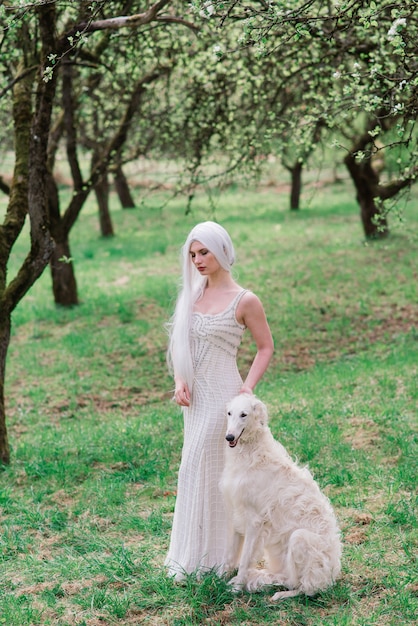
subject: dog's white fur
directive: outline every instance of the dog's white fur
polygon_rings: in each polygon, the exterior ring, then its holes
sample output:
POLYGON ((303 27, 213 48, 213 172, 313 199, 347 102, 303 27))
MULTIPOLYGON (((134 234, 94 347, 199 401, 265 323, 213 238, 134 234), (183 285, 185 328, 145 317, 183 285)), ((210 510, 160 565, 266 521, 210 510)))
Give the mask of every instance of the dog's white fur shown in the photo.
POLYGON ((231 572, 239 568, 237 574, 230 582, 236 590, 255 591, 266 585, 284 586, 289 591, 279 591, 272 596, 273 601, 295 596, 299 594, 313 595, 333 584, 340 572, 341 543, 339 530, 335 515, 328 499, 320 490, 308 469, 299 467, 290 457, 286 450, 273 436, 268 426, 268 416, 266 406, 257 398, 248 394, 240 394, 227 405, 227 446, 225 464, 220 484, 227 509, 229 521, 228 550, 225 560, 225 572, 231 572), (265 567, 256 566, 265 559, 265 567))

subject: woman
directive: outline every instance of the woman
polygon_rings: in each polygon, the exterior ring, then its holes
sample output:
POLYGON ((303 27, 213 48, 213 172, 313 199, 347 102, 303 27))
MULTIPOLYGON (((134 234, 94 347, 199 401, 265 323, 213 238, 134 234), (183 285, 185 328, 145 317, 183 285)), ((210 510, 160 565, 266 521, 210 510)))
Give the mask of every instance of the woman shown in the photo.
POLYGON ((186 573, 215 570, 221 573, 226 545, 226 515, 218 485, 223 466, 225 447, 225 403, 239 393, 252 393, 267 368, 273 352, 273 341, 262 305, 257 296, 239 286, 230 275, 235 258, 233 244, 227 231, 218 224, 208 221, 197 225, 190 233, 182 249, 182 284, 170 328, 168 360, 175 382, 174 401, 184 409, 184 440, 170 546, 165 563, 170 574, 180 581, 186 573), (243 333, 247 327, 257 346, 257 352, 244 383, 238 371, 236 357, 243 333))

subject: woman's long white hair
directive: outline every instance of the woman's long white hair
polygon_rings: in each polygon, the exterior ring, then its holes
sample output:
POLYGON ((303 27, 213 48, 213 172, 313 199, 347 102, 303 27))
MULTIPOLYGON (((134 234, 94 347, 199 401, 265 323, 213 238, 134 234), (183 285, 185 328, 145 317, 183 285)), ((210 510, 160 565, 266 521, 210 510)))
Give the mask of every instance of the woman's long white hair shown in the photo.
POLYGON ((207 283, 207 278, 201 275, 193 264, 190 252, 190 247, 194 241, 198 241, 214 255, 221 267, 229 272, 235 260, 235 251, 229 234, 223 227, 213 221, 208 221, 196 225, 189 234, 181 251, 182 277, 178 296, 174 313, 168 326, 169 336, 169 342, 167 354, 167 361, 171 372, 186 382, 191 390, 193 385, 193 366, 190 342, 190 336, 193 306, 202 294, 207 283))

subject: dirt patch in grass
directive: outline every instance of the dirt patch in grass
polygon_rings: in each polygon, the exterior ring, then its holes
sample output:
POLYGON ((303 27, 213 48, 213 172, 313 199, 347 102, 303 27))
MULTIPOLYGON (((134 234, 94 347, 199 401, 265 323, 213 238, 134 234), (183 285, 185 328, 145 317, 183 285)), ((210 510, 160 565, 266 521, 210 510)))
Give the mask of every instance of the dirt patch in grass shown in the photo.
POLYGON ((353 512, 352 519, 354 526, 350 529, 344 534, 344 543, 349 544, 355 545, 359 545, 363 543, 367 540, 368 534, 368 526, 372 523, 373 519, 372 515, 368 513, 353 512))
POLYGON ((278 346, 276 350, 276 365, 282 369, 303 370, 312 368, 316 363, 337 359, 344 355, 353 355, 366 349, 369 345, 381 342, 388 343, 398 335, 410 333, 414 329, 418 328, 418 305, 409 304, 402 306, 393 305, 389 307, 375 307, 371 314, 363 315, 355 311, 344 313, 350 320, 349 333, 342 333, 337 329, 332 328, 333 323, 338 317, 337 313, 323 312, 323 324, 313 324, 309 336, 300 341, 294 342, 290 345, 284 342, 282 347, 278 346))
POLYGON ((234 614, 234 610, 233 606, 229 606, 224 609, 215 613, 213 616, 209 617, 201 623, 209 625, 216 624, 222 626, 232 623, 234 614))
POLYGON ((378 443, 380 438, 379 433, 379 429, 373 420, 362 417, 353 417, 348 420, 348 422, 352 428, 352 432, 347 434, 345 438, 346 441, 351 444, 352 448, 357 449, 365 449, 375 445, 378 443))
POLYGON ((77 412, 87 410, 91 407, 100 414, 109 413, 114 413, 117 409, 125 414, 136 410, 139 406, 148 405, 152 403, 170 399, 172 395, 172 391, 166 392, 160 389, 143 389, 135 387, 128 388, 120 386, 116 386, 109 390, 109 394, 112 398, 106 398, 98 394, 84 394, 78 397, 75 404, 71 405, 67 403, 56 405, 52 403, 45 409, 45 413, 55 414, 59 413, 63 417, 74 417, 77 412))
MULTIPOLYGON (((130 609, 123 619, 123 623, 127 626, 136 626, 140 624, 146 624, 150 626, 169 626, 172 622, 170 617, 170 621, 168 621, 163 617, 161 615, 159 610, 157 615, 151 617, 150 610, 130 609)), ((101 621, 101 626, 104 624, 101 621)))
MULTIPOLYGON (((76 581, 60 582, 60 587, 66 595, 76 595, 82 590, 91 588, 95 585, 99 586, 107 583, 107 577, 99 575, 91 579, 85 579, 76 581)), ((51 590, 57 587, 57 581, 44 581, 46 582, 37 583, 32 585, 21 587, 16 591, 16 596, 29 595, 36 595, 48 590, 51 590)))

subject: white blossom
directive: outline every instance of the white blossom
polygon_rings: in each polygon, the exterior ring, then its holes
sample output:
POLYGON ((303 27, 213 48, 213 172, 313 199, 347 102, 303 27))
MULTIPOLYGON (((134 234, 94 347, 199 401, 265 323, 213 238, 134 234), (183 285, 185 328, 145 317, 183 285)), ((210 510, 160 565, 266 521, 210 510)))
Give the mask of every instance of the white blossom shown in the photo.
POLYGON ((201 11, 199 12, 199 16, 209 18, 213 14, 215 10, 213 4, 210 2, 206 2, 203 6, 201 11))
POLYGON ((402 27, 401 28, 406 26, 406 19, 404 18, 397 18, 392 24, 387 34, 387 38, 392 41, 398 33, 399 31, 399 27, 402 27))

